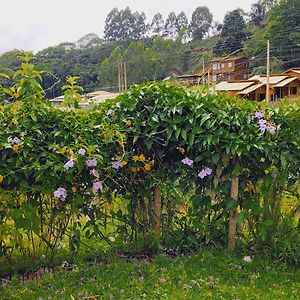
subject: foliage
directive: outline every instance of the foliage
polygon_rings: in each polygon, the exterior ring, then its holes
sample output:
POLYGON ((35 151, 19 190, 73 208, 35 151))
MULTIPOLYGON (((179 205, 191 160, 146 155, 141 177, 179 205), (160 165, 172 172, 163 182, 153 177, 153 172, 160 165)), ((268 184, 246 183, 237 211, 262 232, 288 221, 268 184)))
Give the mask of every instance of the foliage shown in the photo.
POLYGON ((126 7, 126 9, 120 11, 115 7, 108 15, 105 22, 105 26, 104 35, 105 39, 109 41, 136 40, 144 38, 146 33, 146 26, 145 21, 146 17, 144 13, 137 13, 139 12, 132 13, 129 7, 126 7))
POLYGON ((126 62, 127 72, 127 81, 129 85, 136 83, 140 83, 152 80, 160 80, 170 75, 170 69, 172 68, 189 69, 189 58, 190 56, 188 52, 190 45, 184 45, 179 41, 166 40, 160 36, 156 36, 156 38, 150 43, 148 47, 141 41, 132 41, 123 52, 118 46, 112 53, 111 56, 104 60, 99 67, 98 79, 102 88, 112 90, 116 90, 118 82, 117 64, 118 60, 122 60, 126 62))
POLYGON ((229 12, 225 15, 224 22, 222 26, 221 35, 221 39, 214 48, 214 54, 219 55, 228 54, 242 48, 244 42, 246 38, 246 24, 244 18, 240 9, 237 9, 229 12))
POLYGON ((162 35, 163 34, 164 26, 164 21, 163 17, 161 13, 156 13, 153 17, 150 27, 151 32, 154 36, 158 35, 162 35))
POLYGON ((290 1, 282 0, 275 5, 271 11, 269 23, 267 27, 268 33, 272 46, 276 49, 274 55, 278 58, 284 60, 284 66, 286 69, 295 66, 299 66, 299 61, 295 60, 295 56, 297 56, 299 52, 300 46, 299 48, 300 36, 299 32, 300 26, 300 5, 299 1, 295 0, 290 1))
POLYGON ((259 0, 259 1, 251 5, 251 10, 249 14, 250 22, 255 26, 260 28, 264 27, 267 22, 268 13, 269 11, 272 7, 275 4, 276 0, 259 0))
MULTIPOLYGON (((285 104, 270 106, 218 96, 204 91, 193 91, 167 82, 159 83, 153 82, 134 87, 124 94, 87 112, 74 109, 80 88, 76 83, 78 77, 70 77, 64 89, 68 108, 62 109, 53 108, 43 97, 38 82, 40 75, 31 64, 30 55, 26 53, 17 86, 21 92, 20 101, 1 105, 0 177, 2 196, 0 207, 0 253, 12 260, 16 250, 33 258, 45 247, 46 254, 54 255, 62 241, 68 240, 71 251, 78 249, 84 234, 87 239, 94 236, 111 243, 107 235, 108 226, 116 230, 112 235, 116 245, 132 245, 147 250, 157 250, 159 244, 175 247, 180 251, 195 250, 202 246, 212 245, 221 249, 226 245, 229 213, 238 208, 239 237, 246 240, 246 245, 254 245, 256 250, 272 248, 283 249, 273 237, 280 236, 283 227, 282 208, 283 191, 292 191, 299 183, 300 148, 299 144, 300 112, 298 105, 285 104), (165 234, 160 237, 153 232, 153 194, 158 186, 162 192, 162 230, 165 234), (231 179, 239 176, 239 200, 231 199, 231 179), (239 168, 234 165, 235 160, 239 160, 239 168)), ((297 247, 291 247, 288 252, 293 254, 293 262, 298 264, 297 247)), ((298 229, 295 224, 289 228, 294 232, 298 229)))
POLYGON ((213 17, 209 9, 205 6, 201 7, 197 7, 193 13, 190 25, 190 30, 192 34, 193 39, 196 40, 202 40, 205 35, 208 34, 209 29, 211 28, 213 17))

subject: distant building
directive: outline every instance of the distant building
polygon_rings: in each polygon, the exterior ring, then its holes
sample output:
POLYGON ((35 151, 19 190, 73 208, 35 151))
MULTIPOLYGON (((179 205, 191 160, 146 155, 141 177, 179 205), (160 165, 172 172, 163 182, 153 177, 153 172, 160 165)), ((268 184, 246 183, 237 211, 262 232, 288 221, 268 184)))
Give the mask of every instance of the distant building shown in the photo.
POLYGON ((233 57, 222 57, 216 58, 212 60, 208 64, 201 68, 194 74, 179 74, 176 78, 187 85, 196 85, 212 83, 215 84, 223 81, 244 80, 248 79, 250 73, 249 64, 249 58, 242 56, 237 56, 233 57))
MULTIPOLYGON (((257 101, 263 101, 266 97, 267 79, 267 75, 255 75, 248 80, 226 81, 221 82, 217 84, 215 88, 218 93, 224 93, 229 96, 252 100, 257 101)), ((270 98, 272 102, 278 99, 288 98, 291 99, 295 98, 300 97, 300 79, 296 77, 282 74, 277 75, 270 75, 270 98)))
POLYGON ((249 58, 242 56, 238 56, 234 57, 222 57, 216 58, 211 61, 211 72, 209 80, 213 83, 217 83, 222 81, 239 80, 243 80, 248 79, 250 73, 249 64, 249 58))
POLYGON ((300 78, 300 68, 293 68, 291 69, 290 69, 284 72, 283 74, 293 76, 298 78, 299 80, 300 78))
MULTIPOLYGON (((113 99, 115 98, 120 94, 116 93, 113 93, 105 91, 100 90, 94 92, 88 93, 84 95, 82 95, 82 102, 79 104, 82 106, 86 106, 92 104, 102 103, 109 99, 113 99)), ((63 103, 64 99, 64 96, 60 96, 53 99, 49 100, 53 105, 57 107, 58 106, 63 103)))

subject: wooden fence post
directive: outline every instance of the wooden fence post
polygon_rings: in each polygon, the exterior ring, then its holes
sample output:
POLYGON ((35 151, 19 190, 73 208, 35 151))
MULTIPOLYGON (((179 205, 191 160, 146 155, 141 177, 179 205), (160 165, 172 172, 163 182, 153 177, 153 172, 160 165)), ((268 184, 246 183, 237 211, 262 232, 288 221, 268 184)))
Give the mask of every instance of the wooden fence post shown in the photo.
MULTIPOLYGON (((233 251, 235 250, 236 243, 237 227, 237 219, 238 213, 236 208, 230 212, 229 218, 228 239, 228 250, 233 251)), ((237 201, 238 200, 239 182, 239 175, 237 174, 232 177, 231 182, 231 187, 230 196, 233 200, 237 201)), ((234 156, 232 163, 233 167, 235 168, 240 166, 239 161, 236 156, 235 158, 234 156)))
POLYGON ((161 229, 161 189, 159 185, 156 185, 154 191, 154 200, 153 215, 153 219, 154 231, 158 238, 160 237, 161 229))

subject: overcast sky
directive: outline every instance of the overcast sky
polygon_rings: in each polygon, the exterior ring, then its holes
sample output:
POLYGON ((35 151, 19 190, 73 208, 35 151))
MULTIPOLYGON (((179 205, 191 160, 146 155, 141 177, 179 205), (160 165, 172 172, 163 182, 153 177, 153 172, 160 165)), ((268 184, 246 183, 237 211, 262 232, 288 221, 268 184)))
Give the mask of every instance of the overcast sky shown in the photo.
POLYGON ((87 33, 95 33, 102 37, 104 25, 107 14, 115 7, 123 10, 127 5, 134 11, 144 11, 149 22, 157 11, 162 13, 165 19, 170 11, 177 13, 184 11, 187 15, 189 19, 194 9, 199 6, 206 6, 210 9, 214 16, 214 20, 222 22, 225 13, 239 7, 245 11, 249 11, 252 3, 256 2, 256 0, 149 0, 80 0, 2 0, 1 6, 0 25, 0 53, 14 49, 18 49, 38 51, 47 47, 56 45, 62 42, 74 42, 87 33))

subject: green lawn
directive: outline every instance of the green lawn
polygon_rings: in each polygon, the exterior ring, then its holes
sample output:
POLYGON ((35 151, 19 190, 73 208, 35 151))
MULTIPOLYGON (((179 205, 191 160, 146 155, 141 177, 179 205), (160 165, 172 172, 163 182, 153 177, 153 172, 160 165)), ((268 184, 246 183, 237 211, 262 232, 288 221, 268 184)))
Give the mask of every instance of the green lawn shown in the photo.
POLYGON ((127 260, 112 257, 94 261, 84 262, 80 261, 72 264, 63 264, 52 271, 47 271, 40 276, 34 277, 22 283, 19 277, 14 277, 9 280, 3 280, 0 289, 0 299, 107 299, 230 299, 300 299, 300 270, 295 270, 284 265, 261 259, 255 258, 250 262, 244 262, 243 258, 225 253, 213 254, 208 252, 204 252, 192 257, 167 258, 163 254, 152 259, 125 261, 127 260))

